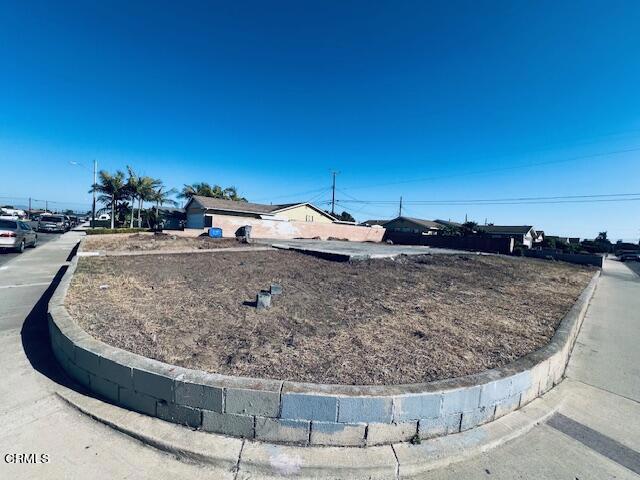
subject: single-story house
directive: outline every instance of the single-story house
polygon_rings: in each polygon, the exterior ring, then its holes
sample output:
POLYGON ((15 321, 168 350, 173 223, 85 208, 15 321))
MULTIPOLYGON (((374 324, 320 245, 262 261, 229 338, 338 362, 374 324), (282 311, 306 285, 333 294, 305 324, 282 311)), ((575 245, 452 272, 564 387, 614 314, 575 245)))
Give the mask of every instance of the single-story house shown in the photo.
POLYGON ((389 232, 418 233, 425 235, 435 235, 443 228, 442 225, 432 221, 409 217, 400 216, 383 224, 384 228, 389 232))
POLYGON ((381 220, 371 219, 360 223, 360 225, 369 226, 371 227, 378 226, 382 227, 383 226, 390 221, 388 220, 381 220))
POLYGON ((512 238, 516 241, 529 248, 531 248, 535 242, 536 243, 540 242, 537 232, 532 226, 510 226, 488 225, 478 226, 478 231, 487 235, 493 238, 512 238))
POLYGON ((333 223, 337 220, 321 209, 309 203, 296 203, 276 205, 269 205, 199 196, 193 196, 187 203, 184 209, 186 213, 186 228, 201 229, 216 226, 215 218, 219 216, 244 217, 259 219, 268 219, 304 222, 333 223))
POLYGON ((455 222, 448 220, 435 219, 434 222, 444 227, 450 227, 455 229, 459 228, 463 225, 461 223, 455 222))

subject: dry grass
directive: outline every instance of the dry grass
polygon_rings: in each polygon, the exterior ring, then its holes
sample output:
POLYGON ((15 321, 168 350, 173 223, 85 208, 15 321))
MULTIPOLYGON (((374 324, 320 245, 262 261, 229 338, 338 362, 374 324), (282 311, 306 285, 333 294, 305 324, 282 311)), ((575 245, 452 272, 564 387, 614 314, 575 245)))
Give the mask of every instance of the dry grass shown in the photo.
POLYGON ((328 383, 357 384, 395 384, 427 381, 464 375, 503 365, 548 343, 560 321, 589 281, 593 269, 539 260, 472 255, 404 257, 396 260, 376 260, 352 263, 337 263, 287 251, 194 254, 141 257, 81 258, 66 302, 70 312, 88 332, 110 344, 169 363, 220 373, 328 383), (258 312, 250 304, 258 291, 273 282, 281 283, 285 291, 268 311, 258 312))
POLYGON ((200 250, 236 247, 244 247, 251 248, 252 244, 243 244, 232 238, 211 238, 207 236, 193 237, 183 237, 167 233, 137 233, 135 234, 122 234, 87 236, 83 247, 85 251, 126 252, 162 251, 169 252, 189 249, 200 250))

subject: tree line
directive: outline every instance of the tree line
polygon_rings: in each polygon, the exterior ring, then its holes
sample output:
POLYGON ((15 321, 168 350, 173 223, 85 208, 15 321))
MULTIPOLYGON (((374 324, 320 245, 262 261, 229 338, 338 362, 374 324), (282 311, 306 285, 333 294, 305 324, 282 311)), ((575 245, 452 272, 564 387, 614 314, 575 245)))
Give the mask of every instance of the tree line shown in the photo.
POLYGON ((236 187, 223 188, 217 185, 213 185, 203 182, 183 185, 182 191, 166 187, 161 179, 138 174, 128 165, 126 173, 118 169, 114 174, 102 169, 98 174, 97 181, 88 192, 98 194, 97 201, 106 206, 101 211, 110 211, 110 219, 111 229, 115 228, 116 215, 123 225, 129 217, 129 228, 133 228, 135 218, 138 228, 142 226, 143 216, 146 216, 147 226, 150 227, 157 222, 159 215, 159 208, 165 205, 177 206, 178 202, 173 199, 174 196, 187 200, 196 195, 238 201, 247 201, 244 197, 239 196, 236 187), (144 207, 145 202, 154 204, 154 212, 145 212, 144 207))

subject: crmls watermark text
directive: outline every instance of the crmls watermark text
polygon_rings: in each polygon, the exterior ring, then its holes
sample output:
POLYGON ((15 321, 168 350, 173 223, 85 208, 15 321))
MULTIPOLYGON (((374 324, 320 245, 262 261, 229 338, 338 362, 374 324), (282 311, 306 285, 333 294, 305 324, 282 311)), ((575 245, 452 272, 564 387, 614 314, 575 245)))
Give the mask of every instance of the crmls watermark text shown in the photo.
POLYGON ((43 464, 49 462, 49 455, 44 453, 40 454, 34 453, 8 453, 4 455, 4 459, 5 463, 18 464, 43 464))

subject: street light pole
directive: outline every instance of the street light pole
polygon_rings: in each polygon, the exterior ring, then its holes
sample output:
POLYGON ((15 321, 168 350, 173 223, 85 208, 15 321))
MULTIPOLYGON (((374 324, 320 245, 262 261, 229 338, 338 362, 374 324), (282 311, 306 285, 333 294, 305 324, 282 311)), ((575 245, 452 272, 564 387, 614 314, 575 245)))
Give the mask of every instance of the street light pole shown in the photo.
MULTIPOLYGON (((95 158, 93 161, 93 175, 92 192, 93 196, 92 207, 92 228, 95 228, 96 199, 96 195, 95 186, 97 183, 97 161, 95 158)), ((90 170, 86 166, 81 163, 74 161, 68 161, 72 165, 78 166, 87 170, 90 170)))
POLYGON ((336 178, 336 174, 339 172, 333 171, 332 174, 333 177, 332 190, 331 215, 334 216, 335 214, 335 198, 336 178))
POLYGON ((92 192, 93 192, 92 213, 92 228, 95 228, 95 223, 96 203, 96 192, 95 188, 97 181, 97 161, 98 160, 94 159, 93 179, 92 192))

